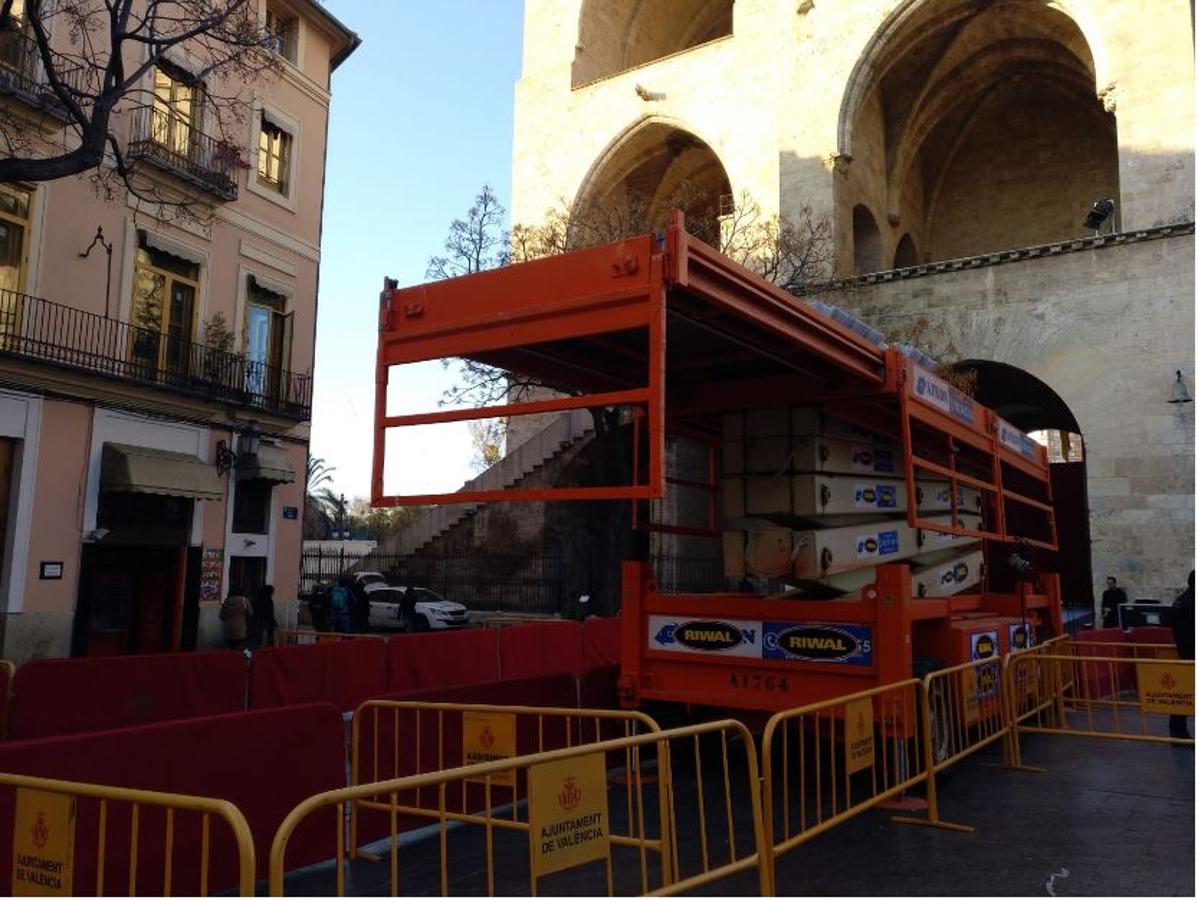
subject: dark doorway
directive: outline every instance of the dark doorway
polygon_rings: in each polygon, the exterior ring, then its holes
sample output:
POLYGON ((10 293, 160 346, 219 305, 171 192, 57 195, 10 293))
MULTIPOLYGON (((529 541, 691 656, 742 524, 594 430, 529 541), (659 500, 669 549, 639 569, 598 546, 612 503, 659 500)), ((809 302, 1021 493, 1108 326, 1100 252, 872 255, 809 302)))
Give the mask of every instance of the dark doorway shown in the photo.
POLYGON ((139 493, 101 492, 97 520, 100 540, 84 545, 81 557, 80 584, 73 632, 72 655, 89 656, 168 652, 195 645, 195 620, 190 621, 190 632, 185 635, 184 600, 192 580, 191 590, 198 591, 199 566, 189 566, 189 539, 193 517, 193 500, 178 497, 139 493))
MULTIPOLYGON (((994 410, 1012 425, 1027 433, 1044 438, 1048 442, 1054 510, 1059 548, 1056 553, 1038 552, 1037 561, 1046 569, 1060 574, 1063 603, 1067 606, 1092 610, 1094 601, 1084 446, 1079 425, 1065 402, 1046 384, 1020 368, 990 361, 968 360, 960 364, 978 373, 974 398, 994 410)), ((988 572, 1000 578, 1009 550, 998 546, 987 560, 988 572)))

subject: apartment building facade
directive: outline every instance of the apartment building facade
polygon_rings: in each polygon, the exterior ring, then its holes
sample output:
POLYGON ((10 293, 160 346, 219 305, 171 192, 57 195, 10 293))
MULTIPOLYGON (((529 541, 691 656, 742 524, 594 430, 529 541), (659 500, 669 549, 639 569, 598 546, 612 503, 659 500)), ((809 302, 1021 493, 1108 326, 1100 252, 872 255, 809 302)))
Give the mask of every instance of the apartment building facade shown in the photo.
MULTIPOLYGON (((305 468, 307 461, 326 145, 332 71, 356 49, 360 39, 314 0, 258 0, 258 12, 276 64, 237 88, 245 116, 216 136, 202 66, 182 45, 147 70, 143 89, 148 101, 119 113, 114 126, 143 179, 200 214, 176 215, 128 190, 109 197, 86 176, 0 186, 0 655, 17 660, 47 656, 158 652, 213 645, 220 641, 219 600, 273 583, 281 620, 290 612, 298 589, 305 468)), ((28 112, 31 127, 54 128, 54 101, 42 84, 45 74, 18 22, 0 38, 0 102, 11 116, 28 112)))

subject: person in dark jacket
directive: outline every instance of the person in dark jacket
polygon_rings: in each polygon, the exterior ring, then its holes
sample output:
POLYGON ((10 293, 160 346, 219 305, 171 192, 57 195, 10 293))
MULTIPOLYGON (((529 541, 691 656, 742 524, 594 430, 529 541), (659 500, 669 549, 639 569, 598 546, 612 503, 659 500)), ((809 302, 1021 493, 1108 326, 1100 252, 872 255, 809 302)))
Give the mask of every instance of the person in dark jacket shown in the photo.
MULTIPOLYGON (((1187 588, 1173 602, 1173 627, 1179 660, 1194 660, 1195 639, 1194 592, 1194 571, 1190 570, 1187 588)), ((1170 715, 1170 736, 1175 738, 1190 739, 1186 715, 1170 715)))
POLYGON ((258 591, 253 602, 253 615, 258 642, 258 646, 273 646, 275 639, 275 634, 277 627, 273 597, 274 589, 272 585, 267 584, 262 586, 258 591))
POLYGON ((1108 576, 1106 580, 1106 588, 1103 593, 1101 601, 1102 627, 1106 628, 1119 627, 1119 605, 1128 603, 1128 598, 1125 590, 1117 585, 1116 577, 1108 576))

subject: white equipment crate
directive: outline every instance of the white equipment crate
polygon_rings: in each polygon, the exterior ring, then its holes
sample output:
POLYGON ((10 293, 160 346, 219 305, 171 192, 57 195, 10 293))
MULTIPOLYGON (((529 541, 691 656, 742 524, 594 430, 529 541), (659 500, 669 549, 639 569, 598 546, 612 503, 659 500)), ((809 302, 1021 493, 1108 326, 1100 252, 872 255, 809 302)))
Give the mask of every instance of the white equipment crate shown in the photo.
MULTIPOLYGON (((817 579, 863 567, 905 559, 947 547, 970 544, 976 539, 913 528, 901 520, 887 520, 815 530, 798 531, 779 527, 762 528, 725 533, 725 570, 729 577, 741 577, 745 574, 774 578, 794 577, 808 579, 817 579)), ((974 529, 980 527, 980 517, 963 513, 959 518, 962 526, 974 529)), ((933 521, 949 523, 949 516, 936 516, 933 521)))
MULTIPOLYGON (((780 477, 758 476, 725 477, 723 481, 723 511, 726 518, 793 515, 802 517, 845 516, 907 512, 907 484, 899 479, 806 474, 780 477)), ((921 501, 919 508, 922 513, 950 512, 950 491, 948 482, 919 481, 916 487, 921 501)), ((981 506, 980 491, 958 485, 958 508, 960 512, 979 513, 981 506)))
POLYGON ((778 437, 807 435, 833 437, 888 446, 894 445, 893 440, 844 420, 831 417, 811 406, 790 408, 754 409, 739 413, 725 414, 723 421, 723 437, 725 441, 741 441, 748 437, 778 437))
POLYGON ((901 470, 901 455, 896 448, 843 439, 806 435, 749 437, 742 441, 726 441, 723 446, 723 472, 727 475, 753 474, 762 475, 815 472, 896 476, 901 470))
POLYGON ((912 594, 917 597, 944 597, 959 593, 979 583, 982 577, 983 555, 982 550, 973 550, 941 562, 916 569, 912 572, 912 594))

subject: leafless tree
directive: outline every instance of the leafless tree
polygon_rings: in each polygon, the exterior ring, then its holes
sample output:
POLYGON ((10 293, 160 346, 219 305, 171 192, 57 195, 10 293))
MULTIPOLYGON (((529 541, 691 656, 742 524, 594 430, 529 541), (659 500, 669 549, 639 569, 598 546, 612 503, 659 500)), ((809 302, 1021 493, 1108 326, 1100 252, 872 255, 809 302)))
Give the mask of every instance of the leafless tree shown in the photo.
MULTIPOLYGON (((135 136, 125 119, 139 109, 156 110, 154 74, 157 67, 174 64, 194 92, 194 115, 214 140, 214 153, 228 163, 242 164, 243 125, 250 108, 248 86, 278 69, 277 57, 267 49, 279 36, 266 33, 253 0, 0 0, 0 51, 10 62, 10 76, 19 80, 21 91, 36 101, 28 111, 6 106, 0 117, 0 183, 42 182, 87 174, 100 194, 112 198, 123 188, 162 212, 203 213, 194 197, 144 175, 142 163, 128 146, 135 136)), ((173 115, 159 96, 157 114, 173 115)))
MULTIPOLYGON (((652 199, 629 189, 620 190, 582 208, 572 208, 564 201, 546 213, 540 224, 516 224, 508 234, 501 231, 504 211, 488 187, 483 189, 465 219, 453 221, 445 247, 447 256, 430 259, 430 278, 467 274, 510 262, 522 262, 628 238, 662 226, 661 216, 670 209, 684 210, 687 230, 779 286, 794 292, 828 279, 835 267, 831 226, 804 208, 796 220, 764 215, 759 205, 747 193, 730 207, 682 182, 665 197, 652 199)), ((593 535, 588 578, 600 610, 612 610, 618 605, 616 579, 619 561, 647 551, 631 528, 627 502, 607 501, 588 504, 589 527, 593 535)), ((618 407, 590 408, 594 429, 589 457, 593 484, 630 484, 631 435, 626 412, 618 407)), ((448 404, 481 406, 504 400, 517 403, 545 386, 519 373, 506 372, 468 360, 457 360, 458 380, 442 400, 448 404)))

